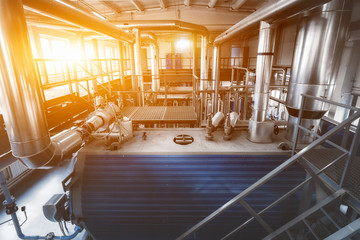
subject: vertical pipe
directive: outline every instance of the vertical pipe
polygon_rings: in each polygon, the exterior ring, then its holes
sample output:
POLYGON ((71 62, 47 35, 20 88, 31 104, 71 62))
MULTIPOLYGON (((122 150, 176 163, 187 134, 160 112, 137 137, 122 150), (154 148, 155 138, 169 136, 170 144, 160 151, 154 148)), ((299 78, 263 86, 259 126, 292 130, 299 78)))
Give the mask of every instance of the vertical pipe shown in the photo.
POLYGON ((18 0, 1 0, 0 5, 0 104, 4 114, 4 119, 9 139, 14 156, 21 158, 26 165, 34 168, 46 164, 54 155, 54 147, 51 142, 48 130, 45 109, 41 99, 40 88, 33 57, 31 50, 22 2, 18 0))
POLYGON ((159 70, 159 63, 158 58, 159 50, 157 44, 153 44, 150 46, 151 50, 151 63, 152 81, 152 90, 154 91, 158 91, 160 87, 159 70))
POLYGON ((120 81, 121 85, 120 88, 123 89, 124 89, 124 61, 123 63, 124 57, 124 46, 123 42, 119 41, 119 67, 120 81))
MULTIPOLYGON (((291 78, 288 91, 286 106, 290 116, 287 127, 287 137, 290 141, 293 137, 296 120, 300 104, 300 94, 304 94, 331 99, 332 94, 334 89, 341 59, 341 55, 344 45, 347 31, 351 18, 351 0, 333 0, 327 4, 307 12, 303 17, 299 23, 295 49, 293 59, 291 78)), ((317 130, 319 124, 319 120, 328 109, 328 106, 319 101, 309 99, 304 106, 304 118, 302 122, 302 126, 309 129, 317 130)), ((313 138, 302 132, 299 135, 299 143, 305 143, 313 141, 313 138)))
POLYGON ((271 25, 267 23, 262 21, 260 24, 260 28, 258 48, 256 71, 256 79, 254 93, 254 102, 252 116, 249 123, 249 140, 255 142, 263 143, 268 142, 272 142, 273 123, 269 122, 265 122, 266 117, 266 113, 269 97, 269 88, 271 77, 272 66, 273 56, 273 38, 271 29, 271 25))
POLYGON ((202 35, 201 38, 201 68, 200 73, 201 71, 200 78, 201 82, 200 83, 200 90, 206 90, 208 87, 208 69, 209 65, 208 58, 208 46, 207 37, 204 35, 202 35))
POLYGON ((134 34, 136 39, 135 44, 134 52, 135 60, 135 67, 136 77, 138 81, 138 87, 140 84, 141 98, 141 103, 143 107, 144 105, 144 86, 142 73, 141 48, 141 40, 140 33, 139 29, 133 29, 134 34))
POLYGON ((218 110, 218 91, 220 83, 220 62, 221 50, 221 46, 217 45, 215 47, 214 45, 213 55, 213 59, 212 78, 212 90, 214 90, 214 93, 212 98, 213 100, 213 113, 215 114, 218 110))
POLYGON ((196 97, 197 79, 193 76, 196 76, 197 70, 197 60, 196 62, 197 56, 197 34, 193 34, 193 60, 192 83, 192 100, 194 108, 196 105, 196 97))

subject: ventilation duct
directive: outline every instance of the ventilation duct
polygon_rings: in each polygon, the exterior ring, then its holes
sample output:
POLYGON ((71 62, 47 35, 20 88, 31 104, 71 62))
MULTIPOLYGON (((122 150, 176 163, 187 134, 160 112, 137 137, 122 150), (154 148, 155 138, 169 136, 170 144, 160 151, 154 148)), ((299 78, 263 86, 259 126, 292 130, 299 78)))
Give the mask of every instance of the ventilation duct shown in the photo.
MULTIPOLYGON (((287 138, 292 141, 295 126, 299 112, 301 98, 301 94, 305 94, 318 97, 331 98, 333 92, 340 63, 342 50, 345 42, 345 39, 351 16, 350 12, 351 2, 348 0, 335 0, 321 7, 312 10, 306 13, 299 24, 294 54, 292 70, 287 99, 287 108, 290 115, 287 130, 287 138)), ((328 109, 324 103, 311 99, 307 99, 304 106, 303 119, 302 126, 314 131, 316 131, 319 120, 328 109)), ((299 141, 304 143, 312 141, 312 136, 300 135, 299 141)))

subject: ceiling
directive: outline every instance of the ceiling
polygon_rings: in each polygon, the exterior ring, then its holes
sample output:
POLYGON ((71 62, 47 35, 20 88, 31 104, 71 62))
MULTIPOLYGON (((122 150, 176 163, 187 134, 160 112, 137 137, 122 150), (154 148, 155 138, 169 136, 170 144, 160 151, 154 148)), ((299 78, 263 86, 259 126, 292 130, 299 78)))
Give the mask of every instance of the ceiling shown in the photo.
MULTIPOLYGON (((211 32, 215 34, 221 33, 242 19, 255 11, 262 6, 273 1, 265 0, 175 0, 85 0, 52 0, 55 1, 60 1, 69 3, 75 6, 117 25, 136 23, 148 23, 152 20, 178 20, 204 26, 211 32)), ((25 11, 28 21, 54 24, 67 25, 40 15, 30 11, 25 11)))

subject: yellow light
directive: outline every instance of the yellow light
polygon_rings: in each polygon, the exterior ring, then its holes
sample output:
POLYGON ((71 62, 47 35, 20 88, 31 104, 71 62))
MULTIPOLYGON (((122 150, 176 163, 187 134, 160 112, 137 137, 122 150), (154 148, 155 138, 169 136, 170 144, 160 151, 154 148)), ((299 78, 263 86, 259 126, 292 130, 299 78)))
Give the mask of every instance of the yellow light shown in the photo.
POLYGON ((179 49, 186 49, 190 47, 190 41, 186 39, 181 39, 176 42, 176 47, 179 49))

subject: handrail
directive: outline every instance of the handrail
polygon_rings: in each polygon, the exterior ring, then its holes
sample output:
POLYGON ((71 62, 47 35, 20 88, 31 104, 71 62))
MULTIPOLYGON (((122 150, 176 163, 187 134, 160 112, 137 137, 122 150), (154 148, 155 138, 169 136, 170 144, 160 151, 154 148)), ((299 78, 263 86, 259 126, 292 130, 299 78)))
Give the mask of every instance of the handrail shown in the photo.
MULTIPOLYGON (((192 234, 204 226, 235 204, 242 200, 251 193, 269 181, 283 171, 296 162, 300 158, 310 150, 318 146, 323 143, 329 138, 333 136, 340 131, 349 124, 360 117, 360 109, 357 109, 355 113, 323 135, 323 136, 314 141, 307 146, 291 157, 286 161, 267 174, 249 187, 236 196, 198 223, 191 228, 176 239, 177 240, 181 240, 185 239, 192 234)), ((328 100, 310 96, 313 98, 321 101, 325 101, 331 103, 335 103, 335 102, 328 100)), ((309 95, 302 95, 303 99, 309 95)), ((323 168, 322 170, 316 174, 318 174, 324 170, 323 168)), ((335 105, 342 105, 337 103, 335 105)), ((340 160, 338 158, 336 161, 340 160)), ((330 166, 328 165, 326 168, 330 166)))

